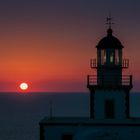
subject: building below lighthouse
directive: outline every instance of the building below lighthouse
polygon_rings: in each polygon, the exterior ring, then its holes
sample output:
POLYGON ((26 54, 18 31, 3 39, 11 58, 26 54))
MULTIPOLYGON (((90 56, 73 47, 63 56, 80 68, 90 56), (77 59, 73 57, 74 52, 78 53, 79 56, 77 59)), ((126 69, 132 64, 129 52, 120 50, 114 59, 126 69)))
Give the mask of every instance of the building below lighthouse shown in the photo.
POLYGON ((132 75, 125 75, 124 70, 122 69, 127 69, 129 66, 129 59, 123 59, 123 51, 124 47, 119 39, 118 39, 113 35, 113 31, 111 27, 112 22, 110 17, 106 19, 109 26, 107 30, 107 35, 99 41, 96 47, 97 51, 97 59, 91 59, 90 63, 90 67, 96 71, 96 75, 87 75, 87 87, 90 92, 90 116, 86 118, 82 117, 52 117, 50 118, 46 117, 40 121, 40 140, 123 140, 127 139, 128 140, 132 140, 132 139, 136 140, 140 138, 140 120, 138 119, 131 118, 129 111, 130 111, 130 105, 129 100, 130 92, 133 87, 132 79, 132 75))

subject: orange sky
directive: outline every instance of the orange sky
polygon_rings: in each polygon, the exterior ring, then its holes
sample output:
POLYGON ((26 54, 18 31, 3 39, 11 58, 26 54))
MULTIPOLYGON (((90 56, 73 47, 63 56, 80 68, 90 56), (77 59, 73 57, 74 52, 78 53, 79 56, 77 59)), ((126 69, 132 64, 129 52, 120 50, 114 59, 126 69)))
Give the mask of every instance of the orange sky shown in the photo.
MULTIPOLYGON (((28 5, 26 0, 24 4, 19 4, 17 0, 14 0, 15 4, 9 2, 9 4, 5 3, 2 4, 2 9, 0 23, 0 91, 19 91, 18 87, 21 82, 25 82, 29 83, 29 91, 88 91, 86 88, 86 76, 91 73, 95 73, 95 71, 91 71, 89 64, 89 60, 96 57, 96 51, 95 47, 99 40, 106 35, 107 26, 105 24, 105 19, 108 9, 104 6, 100 7, 99 1, 93 2, 89 0, 85 4, 85 2, 69 5, 75 1, 60 2, 56 1, 52 4, 50 0, 46 3, 41 2, 35 5, 33 0, 28 5)), ((130 69, 125 72, 128 73, 133 74, 134 78, 134 91, 140 90, 139 81, 140 83, 140 77, 139 73, 140 69, 140 57, 139 53, 140 35, 140 27, 139 29, 140 22, 137 17, 139 17, 137 3, 128 2, 128 5, 123 9, 124 4, 120 5, 119 0, 116 4, 110 3, 113 8, 115 19, 115 26, 113 24, 114 34, 121 41, 124 46, 124 57, 130 59, 130 69), (135 10, 130 11, 135 5, 135 10), (120 12, 116 9, 120 7, 120 12)))
MULTIPOLYGON (((65 81, 69 84, 72 82, 79 81, 81 84, 81 79, 85 77, 88 66, 89 57, 90 49, 86 49, 83 45, 89 45, 84 41, 82 41, 82 47, 80 43, 75 39, 71 39, 68 37, 63 40, 61 37, 46 37, 37 34, 25 28, 26 29, 22 32, 23 29, 13 34, 9 34, 6 36, 1 37, 0 45, 3 46, 0 53, 1 57, 1 61, 0 63, 1 67, 0 71, 1 75, 1 81, 4 81, 5 84, 12 83, 8 90, 16 90, 17 86, 13 84, 15 83, 17 84, 23 81, 30 83, 30 90, 46 90, 51 91, 58 89, 59 85, 55 84, 65 81), (46 87, 40 88, 43 81, 46 87), (51 82, 55 85, 48 86, 51 82), (67 82, 70 81, 70 83, 67 82), (35 88, 34 86, 35 83, 35 88)), ((64 86, 65 89, 65 83, 64 86)))
MULTIPOLYGON (((96 50, 95 46, 102 37, 106 35, 105 32, 98 40, 96 36, 94 40, 89 40, 87 36, 83 37, 69 37, 69 35, 64 37, 58 36, 54 32, 54 37, 50 36, 45 38, 44 35, 36 34, 39 32, 31 31, 27 28, 22 32, 23 29, 14 33, 1 37, 0 45, 3 46, 0 53, 1 57, 1 61, 0 63, 1 67, 0 71, 1 75, 1 83, 6 86, 0 86, 2 90, 7 91, 14 91, 18 90, 18 86, 21 82, 25 82, 29 83, 29 91, 86 91, 86 75, 92 72, 89 65, 89 61, 91 57, 96 58, 96 50)), ((124 55, 126 58, 130 58, 130 70, 126 73, 133 73, 135 81, 140 79, 139 74, 139 59, 136 58, 139 57, 139 53, 134 49, 130 48, 128 43, 123 41, 125 46, 124 51, 124 55)))

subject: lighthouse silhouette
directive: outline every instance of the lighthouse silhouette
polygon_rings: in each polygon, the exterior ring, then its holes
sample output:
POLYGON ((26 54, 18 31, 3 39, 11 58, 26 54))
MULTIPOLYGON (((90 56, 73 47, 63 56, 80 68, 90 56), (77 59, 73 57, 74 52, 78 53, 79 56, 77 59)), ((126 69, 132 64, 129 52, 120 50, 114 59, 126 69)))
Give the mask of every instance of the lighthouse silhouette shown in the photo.
POLYGON ((112 19, 110 16, 108 19, 107 17, 107 24, 109 24, 109 27, 107 31, 107 36, 100 40, 96 47, 97 49, 97 60, 95 59, 91 59, 90 66, 97 71, 97 76, 95 75, 88 75, 87 87, 90 91, 90 116, 91 118, 100 119, 105 119, 103 118, 109 119, 113 119, 125 118, 129 118, 129 109, 130 111, 129 104, 129 94, 132 87, 132 75, 123 75, 122 70, 128 68, 129 64, 129 60, 127 59, 123 59, 123 46, 119 40, 115 37, 113 35, 113 30, 111 29, 112 19))
POLYGON ((127 69, 129 66, 129 59, 123 59, 123 46, 117 38, 113 36, 113 31, 111 26, 112 24, 112 17, 107 17, 107 23, 109 26, 107 30, 107 35, 99 41, 96 47, 97 51, 97 59, 91 59, 90 63, 90 67, 96 71, 97 75, 87 75, 87 87, 90 92, 89 101, 90 99, 89 113, 89 117, 55 117, 51 115, 51 117, 46 117, 39 122, 40 128, 40 140, 127 140, 136 140, 140 138, 140 119, 136 118, 131 118, 129 110, 130 110, 130 105, 129 101, 130 91, 133 87, 132 80, 132 75, 127 75, 123 74, 123 69, 127 69))

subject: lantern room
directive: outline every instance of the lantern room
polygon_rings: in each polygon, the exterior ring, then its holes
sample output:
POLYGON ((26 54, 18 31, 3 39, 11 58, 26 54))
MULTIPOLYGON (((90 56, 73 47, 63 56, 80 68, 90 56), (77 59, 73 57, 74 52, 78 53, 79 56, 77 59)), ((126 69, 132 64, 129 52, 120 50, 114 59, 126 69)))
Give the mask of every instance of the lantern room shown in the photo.
POLYGON ((97 47, 97 57, 98 65, 121 65, 122 59, 122 49, 123 47, 121 43, 117 38, 112 35, 112 29, 108 29, 107 32, 107 36, 100 40, 100 41, 96 47, 97 47))

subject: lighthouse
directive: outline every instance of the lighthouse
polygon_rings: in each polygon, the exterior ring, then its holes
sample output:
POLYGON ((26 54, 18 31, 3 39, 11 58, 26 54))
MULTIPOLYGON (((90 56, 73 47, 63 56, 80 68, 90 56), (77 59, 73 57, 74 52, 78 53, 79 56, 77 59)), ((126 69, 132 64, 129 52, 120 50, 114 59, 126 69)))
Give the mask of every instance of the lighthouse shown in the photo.
POLYGON ((110 17, 106 19, 109 26, 107 30, 107 35, 99 41, 99 42, 96 47, 97 51, 97 59, 91 59, 90 64, 91 68, 96 70, 97 71, 97 75, 88 75, 87 80, 87 87, 90 91, 90 118, 101 119, 120 119, 129 118, 130 116, 129 109, 130 111, 129 104, 129 93, 133 86, 132 83, 132 75, 127 75, 123 74, 123 70, 128 68, 129 66, 129 60, 123 58, 123 48, 124 48, 120 41, 113 35, 113 31, 111 27, 112 22, 112 18, 110 17))
POLYGON ((39 122, 40 128, 40 140, 100 140, 98 139, 107 140, 125 140, 125 139, 129 140, 136 139, 140 138, 140 119, 136 118, 131 118, 130 111, 129 113, 130 107, 129 99, 130 91, 133 87, 132 80, 132 75, 126 75, 125 71, 129 66, 129 60, 123 58, 123 49, 124 47, 120 41, 114 36, 112 26, 111 28, 112 22, 112 17, 107 18, 107 23, 109 26, 107 30, 107 35, 98 42, 96 47, 97 51, 97 59, 91 59, 90 63, 90 67, 95 71, 96 71, 96 75, 88 75, 85 83, 90 92, 90 105, 88 109, 90 115, 87 117, 82 116, 80 117, 55 117, 51 115, 51 117, 45 117, 39 122))

